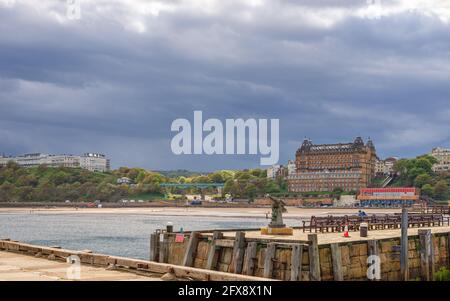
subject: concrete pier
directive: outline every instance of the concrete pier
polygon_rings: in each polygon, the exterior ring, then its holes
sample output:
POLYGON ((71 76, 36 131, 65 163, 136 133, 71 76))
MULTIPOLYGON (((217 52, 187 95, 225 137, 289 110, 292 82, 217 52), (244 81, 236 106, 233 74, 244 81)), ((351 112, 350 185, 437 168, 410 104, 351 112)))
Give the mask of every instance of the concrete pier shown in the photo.
POLYGON ((34 257, 10 252, 0 251, 0 281, 68 281, 72 280, 95 281, 161 281, 161 275, 147 276, 142 276, 127 272, 123 272, 114 270, 108 270, 104 268, 85 265, 81 265, 80 274, 80 279, 73 279, 66 273, 71 264, 59 261, 52 261, 47 259, 34 257))
POLYGON ((0 280, 108 280, 200 280, 223 281, 259 281, 268 279, 256 277, 203 269, 129 258, 93 253, 88 250, 78 251, 63 249, 56 247, 49 247, 33 245, 7 239, 0 239, 0 280), (68 277, 74 275, 72 270, 68 272, 69 267, 73 269, 77 267, 81 267, 78 278, 68 277), (79 265, 74 265, 66 262, 68 258, 77 258, 79 265))

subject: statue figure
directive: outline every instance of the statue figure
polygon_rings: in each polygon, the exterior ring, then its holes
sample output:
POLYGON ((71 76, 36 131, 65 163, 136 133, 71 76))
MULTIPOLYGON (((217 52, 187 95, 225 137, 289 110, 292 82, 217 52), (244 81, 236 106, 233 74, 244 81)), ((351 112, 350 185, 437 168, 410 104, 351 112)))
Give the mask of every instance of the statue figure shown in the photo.
POLYGON ((267 195, 271 200, 272 202, 272 210, 271 221, 269 225, 270 228, 284 228, 286 224, 283 224, 283 220, 282 213, 287 211, 285 208, 285 204, 283 200, 267 195))

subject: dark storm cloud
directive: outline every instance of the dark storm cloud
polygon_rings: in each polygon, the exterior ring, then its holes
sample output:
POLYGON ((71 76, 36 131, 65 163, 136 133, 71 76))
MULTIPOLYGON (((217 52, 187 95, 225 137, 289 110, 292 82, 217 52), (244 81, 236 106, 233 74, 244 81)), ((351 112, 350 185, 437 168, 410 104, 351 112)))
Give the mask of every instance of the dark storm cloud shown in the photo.
POLYGON ((259 156, 174 156, 170 149, 170 123, 177 118, 193 119, 193 110, 204 110, 204 118, 280 118, 281 163, 293 157, 296 149, 306 135, 316 142, 350 141, 357 135, 373 138, 380 156, 411 156, 423 153, 438 145, 450 146, 450 106, 448 102, 450 73, 449 10, 439 10, 439 0, 429 7, 419 0, 413 10, 403 8, 404 1, 382 1, 383 15, 373 15, 366 1, 160 1, 82 1, 82 20, 66 20, 64 1, 19 1, 7 6, 0 1, 0 152, 13 154, 27 152, 74 153, 100 151, 110 155, 114 167, 128 165, 159 169, 185 168, 199 170, 254 167, 258 165, 259 156))

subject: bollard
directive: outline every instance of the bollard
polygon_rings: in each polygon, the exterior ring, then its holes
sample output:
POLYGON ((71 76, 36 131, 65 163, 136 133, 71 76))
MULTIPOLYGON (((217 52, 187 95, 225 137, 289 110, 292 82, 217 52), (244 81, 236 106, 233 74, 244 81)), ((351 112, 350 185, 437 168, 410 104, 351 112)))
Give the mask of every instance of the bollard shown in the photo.
POLYGON ((361 223, 360 226, 360 237, 367 237, 368 235, 368 223, 361 223))
POLYGON ((168 222, 166 226, 166 232, 168 233, 172 233, 173 231, 173 224, 172 222, 168 222))

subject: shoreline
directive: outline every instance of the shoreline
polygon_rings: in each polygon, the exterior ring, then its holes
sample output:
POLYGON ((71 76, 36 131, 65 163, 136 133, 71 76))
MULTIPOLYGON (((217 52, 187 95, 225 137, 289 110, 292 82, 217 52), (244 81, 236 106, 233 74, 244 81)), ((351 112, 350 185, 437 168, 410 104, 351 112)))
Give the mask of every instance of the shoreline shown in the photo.
MULTIPOLYGON (((45 208, 23 208, 0 208, 0 214, 94 214, 138 215, 175 217, 178 216, 201 217, 230 218, 266 218, 266 213, 269 218, 271 210, 269 207, 263 208, 231 208, 185 207, 129 208, 69 208, 65 207, 45 208)), ((355 208, 309 208, 287 207, 287 212, 282 215, 286 219, 300 219, 309 218, 314 215, 316 216, 356 214, 361 209, 355 208)), ((399 213, 402 209, 394 208, 365 208, 364 211, 368 214, 376 214, 399 213)))

